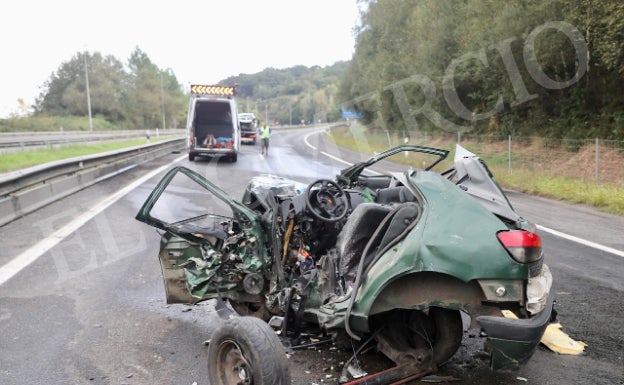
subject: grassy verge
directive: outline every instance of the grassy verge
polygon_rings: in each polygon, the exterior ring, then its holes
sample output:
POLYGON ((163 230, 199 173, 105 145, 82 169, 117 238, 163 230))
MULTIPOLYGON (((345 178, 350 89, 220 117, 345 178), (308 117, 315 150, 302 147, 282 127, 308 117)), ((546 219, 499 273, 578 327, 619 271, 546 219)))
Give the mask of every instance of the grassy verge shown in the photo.
MULTIPOLYGON (((462 143, 468 150, 474 152, 485 160, 501 187, 532 194, 577 203, 587 204, 609 213, 624 215, 624 185, 620 184, 604 183, 598 184, 570 177, 558 175, 544 168, 540 169, 517 166, 510 172, 507 163, 507 156, 492 148, 486 143, 462 143)), ((399 140, 390 138, 384 133, 364 133, 365 129, 363 127, 354 129, 339 128, 332 130, 331 137, 336 145, 356 151, 361 150, 363 140, 369 150, 378 152, 399 144, 399 140)), ((428 146, 454 151, 455 142, 451 140, 428 142, 428 146)), ((439 167, 448 168, 452 163, 453 153, 439 167)))
MULTIPOLYGON (((0 165, 0 172, 8 172, 49 162, 69 158, 88 155, 127 148, 147 144, 146 139, 141 138, 123 141, 105 141, 96 143, 92 143, 65 145, 57 148, 49 148, 8 153, 0 155, 1 160, 0 165)), ((151 143, 171 139, 163 137, 161 138, 152 138, 151 143)))
POLYGON ((524 170, 516 170, 512 173, 500 166, 490 168, 502 187, 537 195, 563 200, 574 203, 581 203, 593 206, 603 211, 624 216, 624 188, 607 184, 597 184, 562 176, 556 176, 524 170))
MULTIPOLYGON (((88 117, 72 117, 50 116, 32 116, 34 117, 18 118, 0 119, 0 132, 22 132, 26 131, 30 132, 45 131, 87 131, 90 129, 88 117)), ((127 129, 111 123, 98 116, 92 118, 93 131, 107 131, 127 129)))

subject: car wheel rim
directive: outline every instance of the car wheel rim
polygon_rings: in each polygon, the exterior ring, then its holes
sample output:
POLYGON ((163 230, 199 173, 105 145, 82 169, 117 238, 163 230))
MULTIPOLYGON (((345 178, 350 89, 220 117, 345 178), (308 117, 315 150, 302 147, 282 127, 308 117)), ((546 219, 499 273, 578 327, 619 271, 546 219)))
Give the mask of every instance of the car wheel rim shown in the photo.
POLYGON ((221 343, 218 350, 217 359, 217 365, 218 377, 222 385, 231 384, 244 385, 253 383, 252 371, 252 367, 244 356, 240 346, 234 341, 229 340, 221 343))

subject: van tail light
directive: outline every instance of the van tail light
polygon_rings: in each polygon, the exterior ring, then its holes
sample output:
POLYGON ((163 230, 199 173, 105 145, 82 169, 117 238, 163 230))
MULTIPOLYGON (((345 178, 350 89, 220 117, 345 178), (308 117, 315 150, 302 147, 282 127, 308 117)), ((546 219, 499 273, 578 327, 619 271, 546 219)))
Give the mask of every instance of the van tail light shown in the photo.
POLYGON ((538 261, 542 256, 542 247, 541 238, 535 233, 523 230, 512 230, 510 231, 503 231, 498 233, 497 236, 502 245, 505 247, 513 259, 521 263, 528 263, 538 261))

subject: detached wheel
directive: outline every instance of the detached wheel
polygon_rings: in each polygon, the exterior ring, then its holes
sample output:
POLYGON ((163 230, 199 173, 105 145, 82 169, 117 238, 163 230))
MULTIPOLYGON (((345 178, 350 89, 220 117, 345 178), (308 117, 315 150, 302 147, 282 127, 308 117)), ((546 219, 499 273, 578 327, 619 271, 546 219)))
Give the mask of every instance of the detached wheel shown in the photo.
POLYGON ((251 384, 256 385, 290 385, 291 381, 286 354, 279 339, 273 330, 262 320, 251 317, 233 318, 216 329, 211 338, 209 348, 208 369, 210 384, 215 385, 251 384))

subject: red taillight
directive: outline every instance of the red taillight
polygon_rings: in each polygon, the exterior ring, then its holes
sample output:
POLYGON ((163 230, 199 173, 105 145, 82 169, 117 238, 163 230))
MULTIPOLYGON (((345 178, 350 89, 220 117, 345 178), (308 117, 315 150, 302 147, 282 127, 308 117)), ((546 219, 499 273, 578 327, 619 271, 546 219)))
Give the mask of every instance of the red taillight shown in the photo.
POLYGON ((497 236, 499 240, 515 260, 521 263, 527 263, 539 260, 542 256, 542 249, 541 238, 535 233, 523 230, 514 230, 510 231, 503 231, 498 233, 497 236))

